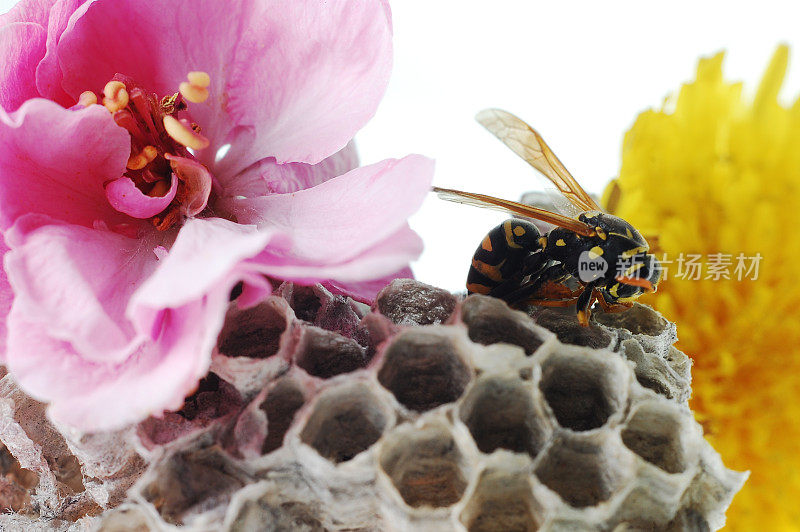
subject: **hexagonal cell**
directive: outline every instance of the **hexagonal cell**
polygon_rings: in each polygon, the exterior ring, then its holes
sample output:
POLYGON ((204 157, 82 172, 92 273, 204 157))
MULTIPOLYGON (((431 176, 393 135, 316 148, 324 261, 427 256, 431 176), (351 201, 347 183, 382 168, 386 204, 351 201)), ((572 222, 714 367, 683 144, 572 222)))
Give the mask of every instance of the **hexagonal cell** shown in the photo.
POLYGON ((456 305, 456 299, 450 292, 410 279, 396 279, 381 291, 376 298, 373 308, 396 324, 405 325, 426 325, 444 323, 452 313, 456 305))
POLYGON ((317 286, 308 286, 296 285, 290 282, 285 282, 274 292, 285 299, 293 310, 297 318, 311 323, 315 322, 318 313, 322 305, 321 297, 318 292, 317 286))
POLYGON ((705 517, 699 512, 692 508, 685 508, 678 512, 677 516, 664 528, 665 532, 710 532, 712 529, 705 517))
POLYGON ((521 312, 510 309, 505 302, 497 298, 479 295, 471 295, 464 300, 461 309, 461 318, 467 326, 470 339, 477 343, 488 345, 501 342, 521 346, 525 351, 526 355, 531 355, 544 341, 542 336, 528 316, 521 312))
POLYGON ((302 441, 314 448, 320 455, 336 463, 347 461, 366 450, 378 440, 389 423, 388 416, 378 398, 364 382, 346 384, 325 391, 316 400, 312 411, 300 435, 302 441))
POLYGON ((397 335, 386 349, 383 362, 378 373, 378 380, 386 388, 392 392, 400 403, 412 410, 425 411, 456 400, 460 397, 472 377, 472 371, 461 356, 451 337, 435 330, 427 329, 409 329, 397 335))
POLYGON ((325 532, 326 529, 318 518, 319 511, 305 502, 284 500, 277 500, 271 493, 259 499, 245 501, 239 509, 238 513, 228 529, 231 532, 249 532, 259 530, 263 530, 307 532, 325 532))
POLYGON ((217 345, 219 352, 230 357, 267 358, 276 354, 280 347, 281 338, 287 327, 287 313, 286 303, 275 297, 271 297, 258 305, 247 309, 239 309, 236 303, 231 304, 225 318, 225 322, 218 338, 217 345))
POLYGON ((628 377, 623 370, 610 359, 603 359, 587 352, 570 352, 564 351, 551 354, 542 364, 542 376, 539 386, 550 408, 561 426, 576 431, 586 431, 603 426, 613 414, 623 408, 627 399, 628 377))
POLYGON ((490 453, 497 449, 501 448, 520 453, 524 452, 535 458, 548 438, 540 413, 536 411, 531 391, 516 377, 489 376, 479 378, 467 394, 459 409, 460 418, 468 428, 481 452, 490 453))
POLYGON ((542 307, 531 307, 529 311, 531 316, 536 323, 556 334, 559 341, 563 343, 598 349, 608 347, 612 339, 610 335, 601 328, 593 325, 586 327, 580 325, 577 320, 574 307, 570 307, 562 309, 557 309, 542 307))
POLYGON ((593 434, 589 437, 564 433, 558 436, 549 448, 534 472, 542 483, 554 491, 571 506, 581 508, 596 505, 609 499, 627 483, 635 473, 634 459, 616 439, 612 432, 593 434))
POLYGON ((170 456, 148 473, 154 479, 142 489, 144 498, 155 506, 162 518, 170 524, 182 525, 187 515, 210 510, 225 505, 235 491, 244 485, 241 474, 217 446, 176 453, 170 456))
POLYGON ((206 377, 200 380, 194 393, 186 398, 180 410, 173 412, 166 412, 157 417, 152 416, 139 423, 136 429, 139 440, 145 448, 152 449, 166 444, 190 433, 198 431, 218 421, 223 422, 240 411, 243 402, 241 396, 234 386, 222 379, 213 372, 209 372, 206 377))
POLYGON ((39 477, 35 472, 21 467, 17 460, 2 442, 0 442, 0 512, 20 512, 28 509, 30 505, 30 495, 39 482, 39 477))
POLYGON ((682 473, 688 469, 690 457, 687 448, 687 439, 692 436, 698 436, 688 428, 690 420, 676 408, 672 408, 666 404, 652 401, 640 404, 622 432, 622 441, 630 449, 645 460, 670 473, 682 473))
POLYGON ((361 319, 370 310, 367 306, 356 302, 349 297, 333 293, 320 283, 312 286, 303 286, 287 282, 279 287, 276 293, 285 299, 293 310, 297 318, 326 330, 337 332, 348 338, 353 337, 361 319))
POLYGON ((623 341, 621 345, 624 356, 635 364, 634 372, 638 382, 644 387, 650 389, 667 398, 682 402, 688 400, 691 391, 690 386, 690 362, 687 356, 671 346, 668 351, 668 355, 666 360, 657 353, 647 352, 636 339, 628 339, 623 341))
POLYGON ((297 412, 305 403, 305 397, 299 384, 289 377, 281 377, 273 386, 259 407, 267 417, 267 433, 262 446, 262 453, 266 454, 280 448, 283 444, 284 437, 294 420, 297 412))
POLYGON ((311 375, 323 378, 328 378, 339 374, 353 371, 366 366, 369 360, 366 355, 366 350, 354 340, 337 333, 312 326, 305 326, 301 330, 294 355, 294 362, 311 375))
POLYGON ((464 458, 450 430, 443 424, 436 423, 421 427, 406 425, 389 436, 379 452, 379 464, 403 499, 410 507, 448 507, 462 498, 467 485, 468 472, 464 458))
POLYGON ((97 532, 141 532, 155 530, 158 525, 152 517, 144 510, 143 506, 130 504, 126 504, 104 513, 97 532))
POLYGON ((530 477, 528 471, 514 472, 499 470, 485 470, 481 474, 476 488, 460 515, 460 519, 469 532, 532 532, 538 530, 544 520, 543 509, 533 495, 530 477))
POLYGON ((668 322, 650 307, 639 303, 634 303, 634 306, 626 311, 614 313, 606 313, 599 309, 592 313, 597 322, 609 327, 626 329, 633 334, 642 334, 652 336, 659 336, 668 326, 668 322))

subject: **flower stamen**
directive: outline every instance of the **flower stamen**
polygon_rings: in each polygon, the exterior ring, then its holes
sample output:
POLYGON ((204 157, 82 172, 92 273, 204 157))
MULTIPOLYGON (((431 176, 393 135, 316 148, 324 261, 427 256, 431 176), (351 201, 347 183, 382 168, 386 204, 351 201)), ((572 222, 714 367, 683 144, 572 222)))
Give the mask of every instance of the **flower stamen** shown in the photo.
POLYGON ((90 105, 97 104, 98 102, 97 96, 94 92, 90 91, 84 91, 79 97, 78 101, 78 105, 85 107, 89 107, 90 105))
POLYGON ((103 90, 104 97, 103 100, 103 104, 110 112, 114 113, 128 106, 129 100, 129 95, 126 89, 125 84, 119 81, 113 80, 106 84, 103 90))
POLYGON ((147 145, 140 153, 131 156, 128 160, 126 167, 131 170, 139 170, 143 168, 153 161, 157 157, 158 153, 157 148, 151 145, 147 145))
POLYGON ((180 144, 190 149, 199 150, 206 148, 210 144, 209 140, 191 127, 185 124, 172 116, 168 115, 163 117, 163 124, 166 131, 171 138, 180 144))
POLYGON ((198 103, 207 99, 210 76, 204 72, 189 72, 180 92, 161 97, 148 92, 133 80, 122 74, 117 74, 106 84, 101 93, 85 92, 79 98, 77 109, 100 102, 110 112, 115 123, 130 134, 130 153, 123 176, 104 184, 107 198, 114 209, 135 218, 148 219, 159 231, 165 231, 187 218, 199 215, 207 206, 212 190, 213 178, 207 169, 194 158, 195 151, 207 148, 210 142, 188 115, 187 102, 198 103))
POLYGON ((188 101, 192 103, 201 103, 207 100, 209 96, 207 88, 210 84, 210 77, 206 72, 198 71, 193 71, 188 73, 187 77, 188 81, 180 82, 179 89, 180 94, 188 101))

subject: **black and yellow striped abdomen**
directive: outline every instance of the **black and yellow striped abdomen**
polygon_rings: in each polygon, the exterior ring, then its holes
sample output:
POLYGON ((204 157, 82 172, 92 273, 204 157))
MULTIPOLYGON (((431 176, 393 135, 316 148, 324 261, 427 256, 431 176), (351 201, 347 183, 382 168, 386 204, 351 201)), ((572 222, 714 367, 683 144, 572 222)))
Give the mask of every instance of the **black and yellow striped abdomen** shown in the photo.
POLYGON ((469 293, 476 293, 488 295, 493 295, 493 291, 502 284, 515 280, 523 271, 523 260, 532 253, 542 249, 543 245, 541 234, 534 224, 525 220, 513 218, 505 221, 491 230, 484 238, 473 256, 467 279, 467 289, 469 293))

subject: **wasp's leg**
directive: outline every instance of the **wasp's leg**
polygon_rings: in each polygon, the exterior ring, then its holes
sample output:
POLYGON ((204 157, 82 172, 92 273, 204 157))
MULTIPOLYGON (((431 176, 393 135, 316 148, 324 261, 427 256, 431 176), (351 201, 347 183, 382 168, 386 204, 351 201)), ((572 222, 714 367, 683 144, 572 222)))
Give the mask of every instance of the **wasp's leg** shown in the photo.
POLYGON ((570 276, 561 263, 552 263, 532 275, 530 281, 521 287, 503 297, 510 305, 523 303, 532 298, 546 283, 559 281, 570 276))
POLYGON ((583 326, 589 327, 590 309, 597 296, 596 293, 596 288, 603 279, 599 279, 586 285, 582 294, 578 297, 577 306, 577 317, 580 324, 583 326))
POLYGON ((578 297, 570 299, 553 300, 543 299, 530 299, 524 302, 531 305, 539 306, 552 307, 565 307, 570 306, 576 304, 578 297))
POLYGON ((633 302, 617 302, 609 303, 605 298, 602 293, 598 290, 594 290, 595 293, 594 296, 597 301, 606 313, 612 313, 621 312, 629 309, 633 306, 633 302))

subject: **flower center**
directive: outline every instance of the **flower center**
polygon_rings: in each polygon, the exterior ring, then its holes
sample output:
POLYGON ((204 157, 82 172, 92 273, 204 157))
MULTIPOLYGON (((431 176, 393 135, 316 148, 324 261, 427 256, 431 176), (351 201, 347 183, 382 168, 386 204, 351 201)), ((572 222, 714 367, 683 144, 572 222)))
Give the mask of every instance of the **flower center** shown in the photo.
POLYGON ((87 90, 79 96, 78 105, 85 106, 100 103, 112 113, 115 123, 130 133, 131 151, 123 177, 105 184, 106 196, 114 209, 136 218, 149 219, 158 230, 167 230, 184 219, 199 214, 207 205, 212 186, 212 177, 206 168, 196 160, 192 152, 208 148, 209 142, 201 133, 198 125, 190 122, 186 116, 187 103, 203 103, 208 97, 209 75, 204 72, 190 72, 177 93, 160 98, 147 92, 129 77, 119 74, 106 84, 101 95, 87 90))

